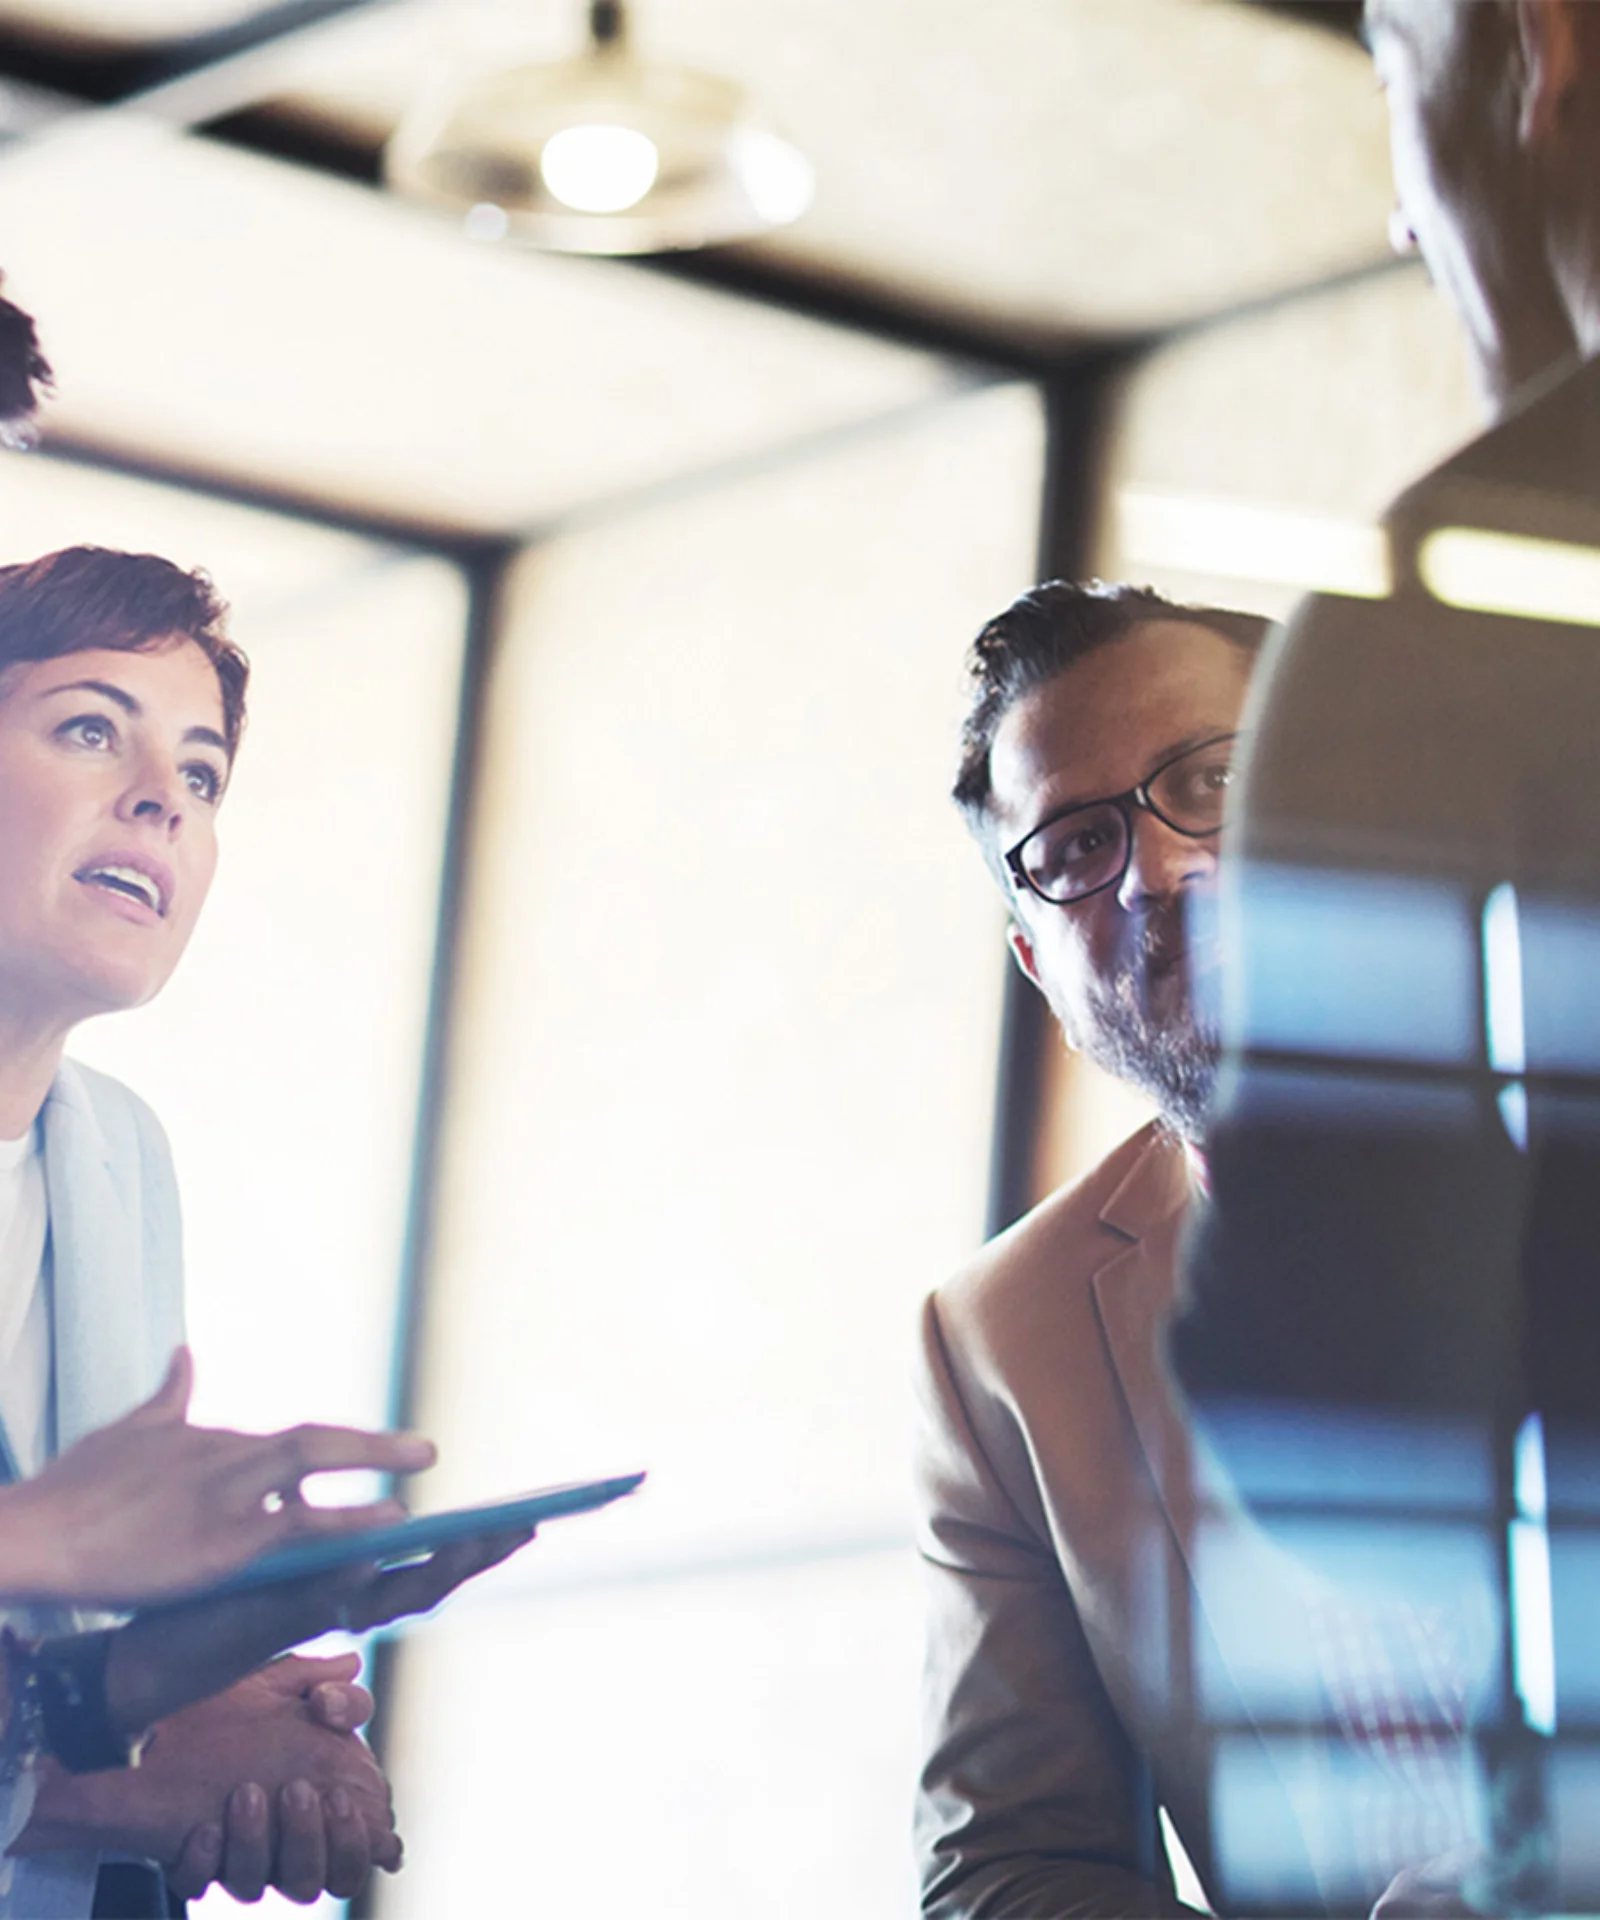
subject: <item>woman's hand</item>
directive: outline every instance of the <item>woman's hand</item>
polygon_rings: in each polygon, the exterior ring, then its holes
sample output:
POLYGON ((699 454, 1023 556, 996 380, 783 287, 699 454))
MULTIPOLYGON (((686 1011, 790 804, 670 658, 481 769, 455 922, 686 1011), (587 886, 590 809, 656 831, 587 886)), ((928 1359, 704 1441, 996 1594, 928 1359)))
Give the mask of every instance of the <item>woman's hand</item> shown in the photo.
POLYGON ((220 1841, 215 1874, 243 1900, 258 1899, 264 1884, 283 1884, 300 1899, 311 1893, 310 1867, 324 1880, 335 1869, 341 1882, 364 1879, 369 1865, 393 1868, 401 1858, 387 1783, 367 1747, 351 1734, 337 1731, 308 1711, 308 1694, 321 1682, 350 1680, 350 1663, 297 1659, 275 1663, 217 1697, 163 1721, 138 1768, 69 1776, 49 1766, 42 1771, 32 1817, 13 1849, 21 1855, 85 1848, 154 1858, 189 1881, 211 1838, 220 1841), (346 1840, 360 1837, 360 1856, 352 1860, 346 1840), (303 1805, 302 1784, 322 1806, 303 1805), (308 1862, 306 1841, 324 1840, 308 1862), (361 1824, 361 1836, 348 1827, 352 1811, 361 1824))
POLYGON ((189 1350, 180 1347, 157 1394, 123 1419, 83 1439, 33 1479, 0 1489, 0 1592, 14 1598, 133 1605, 164 1598, 221 1578, 265 1550, 305 1536, 352 1532, 405 1517, 395 1501, 331 1508, 310 1506, 302 1497, 302 1481, 317 1473, 349 1469, 412 1472, 433 1464, 432 1443, 415 1436, 307 1424, 263 1437, 192 1426, 186 1421, 194 1371, 189 1350))

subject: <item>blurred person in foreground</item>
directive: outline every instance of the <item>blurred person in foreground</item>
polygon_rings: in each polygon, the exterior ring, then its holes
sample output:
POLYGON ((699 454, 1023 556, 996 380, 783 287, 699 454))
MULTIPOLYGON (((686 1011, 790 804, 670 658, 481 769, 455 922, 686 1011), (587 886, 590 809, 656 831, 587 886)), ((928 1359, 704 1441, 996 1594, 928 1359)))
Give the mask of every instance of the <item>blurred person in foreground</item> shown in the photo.
POLYGON ((1463 1670, 1482 1755, 1491 1838, 1483 1861, 1395 1893, 1441 1910, 1558 1911, 1600 1899, 1600 1861, 1586 1837, 1600 1805, 1584 1760, 1596 1734, 1594 1534, 1600 1505, 1600 871, 1600 600, 1591 583, 1600 534, 1600 7, 1574 0, 1369 0, 1364 26, 1390 110, 1400 239, 1416 247, 1462 322, 1480 390, 1496 425, 1404 495, 1387 517, 1394 590, 1372 603, 1315 595, 1269 652, 1257 687, 1224 891, 1226 1055, 1208 1148, 1213 1194, 1190 1259, 1190 1304, 1172 1331, 1174 1365, 1238 1489, 1263 1509, 1282 1494, 1281 1461, 1294 1455, 1300 1546, 1334 1576, 1426 1621, 1477 1607, 1495 1615, 1502 1654, 1490 1672, 1463 1670), (1340 1530, 1339 1512, 1364 1516, 1366 1549, 1340 1530))
MULTIPOLYGON (((915 1824, 925 1912, 932 1917, 1152 1913, 1180 1911, 1156 1816, 1162 1804, 1201 1878, 1213 1888, 1211 1743, 1196 1647, 1207 1636, 1197 1577, 1199 1494, 1187 1437, 1159 1364, 1158 1331, 1175 1294, 1178 1236, 1204 1172, 1195 1151, 1210 1089, 1216 1047, 1197 1008, 1195 975, 1210 965, 1195 919, 1214 889, 1222 814, 1248 681, 1267 623, 1251 615, 1175 605, 1146 589, 1053 582, 1026 593, 982 630, 969 655, 969 697, 955 797, 1009 904, 1011 953, 1050 1005, 1067 1044, 1149 1097, 1159 1116, 993 1241, 924 1307, 916 1488, 929 1603, 923 1764, 915 1824)), ((1207 1696, 1214 1707, 1225 1661, 1213 1653, 1207 1696)))
MULTIPOLYGON (((308 1474, 353 1464, 404 1470, 427 1464, 432 1449, 409 1438, 310 1428, 260 1440, 188 1427, 177 1201, 166 1144, 154 1116, 125 1087, 63 1059, 67 1037, 83 1018, 141 1004, 162 988, 185 948, 208 891, 216 855, 216 823, 242 730, 246 669, 208 582, 154 557, 79 548, 0 570, 0 1458, 9 1486, 0 1489, 0 1593, 130 1603, 179 1592, 292 1535, 390 1517, 389 1505, 320 1515, 300 1498, 308 1474)), ((376 1580, 354 1576, 143 1619, 117 1635, 80 1635, 7 1660, 8 1692, 40 1685, 78 1710, 44 1718, 60 1767, 39 1760, 39 1731, 13 1709, 0 1762, 0 1791, 33 1793, 0 1890, 0 1911, 32 1917, 163 1911, 153 1875, 96 1890, 103 1853, 157 1861, 191 1892, 219 1873, 245 1899, 272 1879, 299 1898, 357 1888, 372 1864, 398 1864, 387 1785, 354 1728, 369 1710, 353 1661, 286 1660, 251 1674, 271 1653, 339 1624, 362 1626, 433 1601, 494 1554, 486 1547, 376 1580), (140 1765, 130 1768, 141 1734, 160 1719, 140 1765)))

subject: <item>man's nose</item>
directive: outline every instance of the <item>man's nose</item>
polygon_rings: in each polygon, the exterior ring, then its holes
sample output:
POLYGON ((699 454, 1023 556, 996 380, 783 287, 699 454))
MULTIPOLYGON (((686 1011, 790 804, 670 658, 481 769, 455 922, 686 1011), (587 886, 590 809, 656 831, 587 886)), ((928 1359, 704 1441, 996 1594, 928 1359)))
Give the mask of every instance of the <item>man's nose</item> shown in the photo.
POLYGON ((1118 890, 1119 904, 1130 910, 1151 899, 1175 897, 1185 886, 1211 881, 1215 874, 1217 862, 1216 838, 1197 839, 1181 834, 1152 813, 1141 809, 1133 814, 1129 862, 1118 890))

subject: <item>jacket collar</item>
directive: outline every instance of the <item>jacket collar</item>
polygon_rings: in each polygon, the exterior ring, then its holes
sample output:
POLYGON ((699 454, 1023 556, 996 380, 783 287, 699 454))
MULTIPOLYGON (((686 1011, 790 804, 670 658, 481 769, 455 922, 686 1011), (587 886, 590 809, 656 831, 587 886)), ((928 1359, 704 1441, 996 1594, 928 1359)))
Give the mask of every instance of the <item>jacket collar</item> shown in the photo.
POLYGON ((1100 1221, 1129 1240, 1138 1242, 1183 1211, 1191 1194, 1188 1164, 1182 1143, 1158 1121, 1147 1128, 1145 1144, 1099 1210, 1100 1221))
POLYGON ((41 1115, 43 1159, 49 1210, 49 1255, 53 1321, 56 1442, 61 1451, 143 1398, 142 1360, 145 1344, 140 1256, 142 1224, 117 1174, 104 1129, 84 1075, 71 1062, 63 1062, 41 1115))
POLYGON ((1186 1560, 1191 1552, 1193 1524, 1192 1445, 1161 1358, 1163 1329, 1176 1297, 1180 1236, 1191 1193, 1189 1168, 1180 1143, 1164 1129, 1153 1128, 1145 1145, 1101 1207, 1099 1220, 1126 1244, 1114 1250, 1093 1275, 1092 1285, 1112 1364, 1150 1470, 1186 1560))

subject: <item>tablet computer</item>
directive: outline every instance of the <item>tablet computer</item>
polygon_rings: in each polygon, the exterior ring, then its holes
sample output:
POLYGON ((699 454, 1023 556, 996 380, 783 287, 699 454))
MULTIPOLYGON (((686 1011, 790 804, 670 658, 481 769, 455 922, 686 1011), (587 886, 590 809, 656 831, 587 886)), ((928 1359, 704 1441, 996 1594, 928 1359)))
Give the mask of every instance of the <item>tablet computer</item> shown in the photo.
POLYGON ((601 1508, 633 1492, 646 1476, 642 1472, 537 1490, 495 1502, 426 1515, 381 1527, 297 1541, 259 1556, 234 1573, 196 1593, 181 1596, 182 1603, 211 1599, 368 1562, 387 1568, 418 1560, 449 1544, 489 1534, 536 1527, 552 1519, 601 1508))

